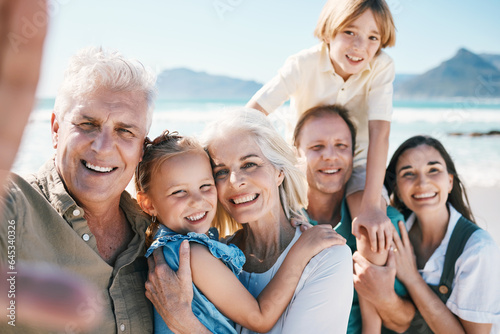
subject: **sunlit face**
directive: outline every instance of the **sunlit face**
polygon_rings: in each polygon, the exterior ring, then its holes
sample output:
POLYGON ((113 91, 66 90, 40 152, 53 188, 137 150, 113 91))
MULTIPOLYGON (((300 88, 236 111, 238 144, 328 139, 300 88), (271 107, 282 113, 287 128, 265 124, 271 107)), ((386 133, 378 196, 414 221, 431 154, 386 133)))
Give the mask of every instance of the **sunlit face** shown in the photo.
POLYGON ((283 173, 276 169, 263 155, 252 134, 243 132, 230 132, 212 142, 209 146, 209 151, 214 163, 213 171, 220 203, 237 222, 243 224, 271 217, 277 218, 282 209, 281 207, 278 188, 283 180, 283 173))
POLYGON ((92 203, 102 203, 110 199, 118 199, 131 179, 135 169, 142 156, 144 139, 146 135, 147 102, 143 93, 135 92, 115 92, 103 90, 86 97, 75 100, 70 110, 65 113, 61 120, 52 115, 52 130, 53 146, 57 149, 56 161, 56 167, 63 180, 68 191, 79 204, 92 203))
POLYGON ((436 149, 427 145, 421 145, 414 148, 406 150, 397 161, 396 170, 397 194, 407 207, 419 216, 423 214, 434 214, 442 210, 446 210, 446 204, 449 192, 453 189, 453 176, 447 172, 447 167, 445 161, 436 149))
POLYGON ((306 173, 309 191, 329 194, 333 194, 343 190, 352 173, 353 164, 352 143, 351 133, 345 121, 339 115, 328 115, 326 116, 310 118, 303 126, 300 133, 298 150, 299 155, 306 158, 306 173))
POLYGON ((357 73, 364 69, 373 58, 379 49, 381 44, 380 40, 381 36, 372 12, 369 8, 359 17, 348 25, 333 38, 328 41, 330 59, 334 67, 336 73, 346 80, 353 74, 357 73))
POLYGON ((185 152, 170 158, 163 162, 158 172, 152 175, 152 182, 146 196, 145 203, 140 196, 141 207, 151 215, 157 216, 158 221, 177 233, 185 234, 189 232, 206 233, 210 227, 216 213, 217 195, 209 159, 205 152, 185 152))

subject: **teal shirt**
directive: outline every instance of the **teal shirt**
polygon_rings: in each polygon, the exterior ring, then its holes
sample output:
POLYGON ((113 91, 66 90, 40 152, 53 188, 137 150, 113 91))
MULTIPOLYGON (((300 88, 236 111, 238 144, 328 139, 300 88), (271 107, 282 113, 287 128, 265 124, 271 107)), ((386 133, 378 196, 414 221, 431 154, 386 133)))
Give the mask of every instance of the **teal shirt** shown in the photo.
MULTIPOLYGON (((336 232, 343 236, 346 240, 353 254, 357 249, 356 242, 356 238, 352 233, 352 221, 346 199, 344 198, 341 205, 341 220, 334 228, 336 232)), ((362 326, 362 321, 358 297, 356 292, 354 289, 353 302, 348 324, 347 334, 361 334, 362 326)), ((396 229, 396 230, 400 235, 398 224, 399 221, 405 221, 404 217, 398 210, 391 206, 388 205, 386 213, 396 229)), ((396 293, 400 296, 406 296, 407 292, 403 284, 396 278, 394 288, 396 293)), ((308 215, 306 210, 302 211, 312 225, 318 225, 318 222, 311 219, 308 215)), ((394 333, 385 329, 381 333, 394 333)))

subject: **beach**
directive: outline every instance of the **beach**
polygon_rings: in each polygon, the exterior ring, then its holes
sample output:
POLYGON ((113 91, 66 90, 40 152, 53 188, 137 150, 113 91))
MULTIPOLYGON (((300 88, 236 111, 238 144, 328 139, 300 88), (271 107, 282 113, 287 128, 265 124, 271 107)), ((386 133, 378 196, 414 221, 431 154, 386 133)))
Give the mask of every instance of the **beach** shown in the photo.
POLYGON ((498 245, 500 245, 500 223, 498 222, 498 218, 500 211, 500 187, 485 187, 473 186, 467 188, 468 195, 472 210, 474 216, 478 225, 490 233, 498 245))

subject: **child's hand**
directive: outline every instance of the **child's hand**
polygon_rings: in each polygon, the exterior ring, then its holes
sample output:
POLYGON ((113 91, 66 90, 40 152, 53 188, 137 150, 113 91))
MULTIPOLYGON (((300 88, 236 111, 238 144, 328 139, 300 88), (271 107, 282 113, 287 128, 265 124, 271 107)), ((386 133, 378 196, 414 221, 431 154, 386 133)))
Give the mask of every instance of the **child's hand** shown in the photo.
POLYGON ((319 225, 311 227, 304 231, 294 246, 296 248, 300 248, 300 250, 303 254, 307 254, 309 259, 311 258, 323 250, 329 247, 336 245, 342 245, 346 244, 346 239, 344 238, 334 230, 331 225, 324 224, 326 225, 319 225))
POLYGON ((370 243, 371 249, 374 252, 380 252, 389 249, 392 242, 393 231, 395 230, 390 219, 389 219, 384 211, 377 207, 366 210, 362 210, 358 216, 352 221, 352 232, 354 236, 359 239, 361 235, 360 231, 361 227, 366 229, 370 243))

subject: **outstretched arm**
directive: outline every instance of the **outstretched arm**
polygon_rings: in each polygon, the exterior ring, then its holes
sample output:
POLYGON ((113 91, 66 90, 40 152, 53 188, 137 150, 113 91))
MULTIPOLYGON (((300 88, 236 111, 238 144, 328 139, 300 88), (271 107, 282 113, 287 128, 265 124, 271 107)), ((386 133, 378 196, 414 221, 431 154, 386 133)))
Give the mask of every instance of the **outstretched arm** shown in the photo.
POLYGON ((0 139, 0 185, 3 186, 16 155, 23 133, 24 128, 27 122, 33 106, 40 70, 43 45, 47 29, 48 16, 46 6, 46 0, 37 1, 27 0, 7 0, 0 3, 0 101, 2 101, 0 105, 0 139), (28 36, 26 32, 26 24, 33 22, 35 16, 39 21, 41 16, 46 19, 46 24, 37 24, 35 29, 31 29, 28 36))
POLYGON ((179 250, 179 269, 176 273, 167 265, 161 249, 156 249, 153 253, 153 257, 148 258, 149 271, 148 280, 146 283, 146 296, 153 304, 156 309, 170 329, 176 333, 211 333, 198 320, 193 313, 191 308, 191 304, 193 296, 192 283, 190 264, 190 249, 188 241, 183 241, 179 250))

